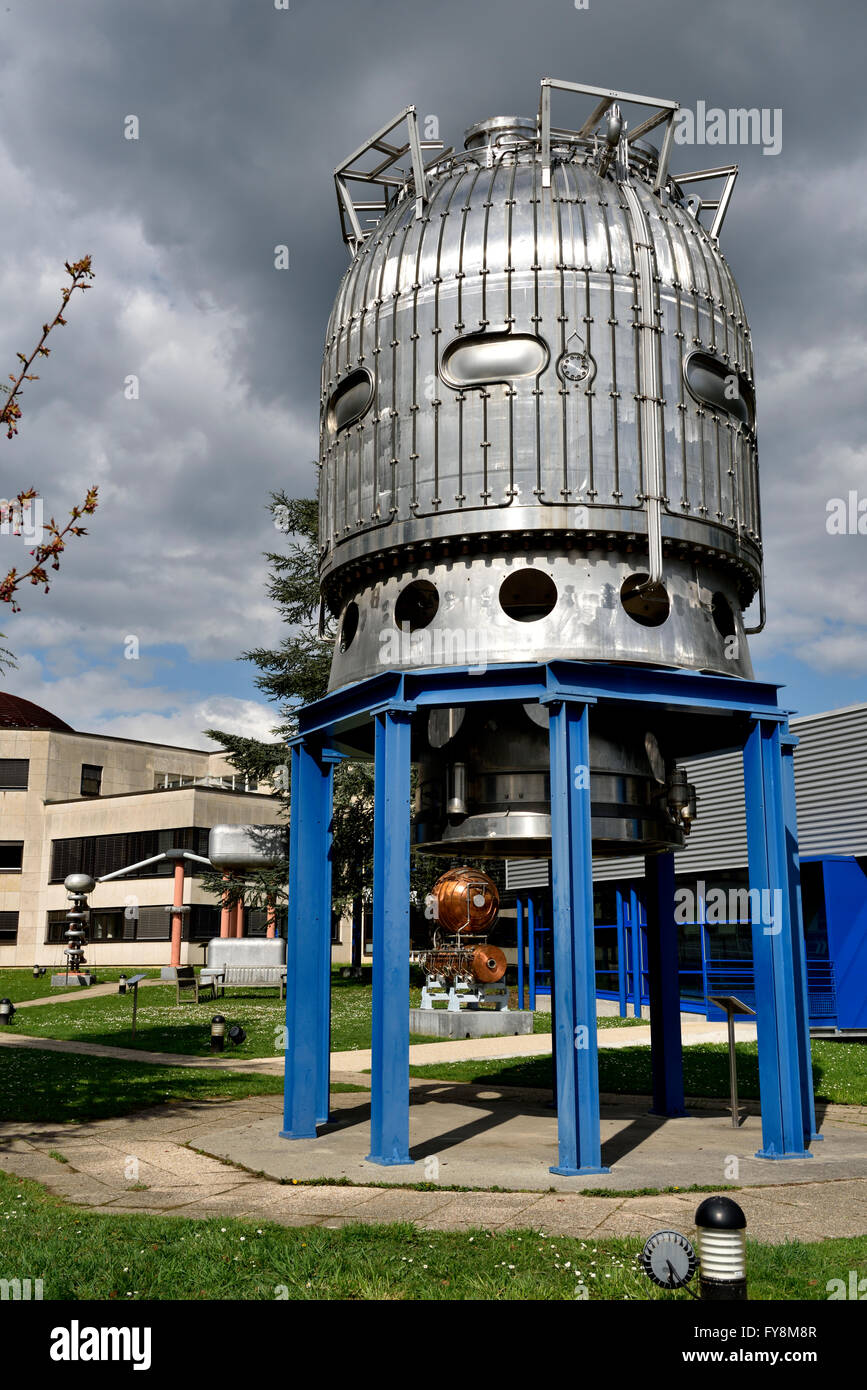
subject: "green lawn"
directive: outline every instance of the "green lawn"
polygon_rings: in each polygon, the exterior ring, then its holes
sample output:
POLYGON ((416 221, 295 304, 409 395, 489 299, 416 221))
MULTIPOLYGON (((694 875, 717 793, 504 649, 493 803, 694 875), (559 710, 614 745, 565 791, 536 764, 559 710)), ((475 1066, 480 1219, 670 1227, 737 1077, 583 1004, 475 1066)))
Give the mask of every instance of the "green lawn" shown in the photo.
MULTIPOLYGON (((63 966, 46 967, 46 974, 34 980, 31 969, 10 969, 0 970, 0 998, 8 997, 16 1005, 19 1001, 52 996, 57 996, 81 987, 71 986, 67 992, 62 988, 52 988, 50 981, 52 973, 62 972, 63 966)), ((100 969, 96 971, 97 984, 116 982, 121 974, 143 973, 141 968, 127 967, 119 968, 100 969)), ((149 976, 155 977, 159 976, 159 967, 146 970, 149 976)))
MULTIPOLYGON (((150 986, 139 992, 136 1037, 131 1039, 132 993, 97 996, 68 1003, 18 1011, 10 1029, 31 1036, 48 1037, 190 1055, 210 1056, 210 1019, 220 1012, 231 1022, 241 1022, 248 1036, 237 1055, 269 1057, 282 1052, 285 1008, 277 990, 230 989, 223 999, 202 1001, 197 1005, 187 996, 176 1005, 176 986, 170 983, 150 986)), ((332 983, 332 1049, 341 1050, 370 1047, 371 985, 345 981, 335 974, 332 983)), ((37 984, 30 976, 25 983, 37 984)))
MULTIPOLYGON (((266 1057, 282 1051, 285 1008, 276 991, 231 989, 216 1005, 209 999, 196 1005, 187 997, 177 1006, 175 985, 150 985, 139 993, 136 1039, 131 1036, 132 996, 113 994, 86 998, 48 1008, 19 1010, 11 1027, 22 1034, 192 1055, 209 1055, 209 1022, 215 1012, 222 1012, 230 1022, 241 1022, 248 1035, 239 1055, 266 1057)), ((371 984, 346 980, 336 970, 332 976, 332 1049, 338 1051, 369 1048, 371 1040, 371 984)), ((7 994, 14 1002, 51 994, 46 977, 36 981, 29 972, 0 971, 0 998, 7 994)), ((599 1027, 642 1026, 639 1020, 607 1016, 599 1019, 599 1027)), ((551 1033, 551 1013, 537 1012, 534 1018, 535 1033, 551 1033)), ((118 978, 120 970, 99 971, 100 982, 118 978)), ((409 1001, 416 1006, 420 1000, 420 990, 412 988, 409 1001)), ((413 1035, 412 1043, 429 1043, 437 1039, 413 1035)), ((512 990, 512 1005, 517 1006, 517 992, 512 990)), ((158 970, 148 972, 156 979, 158 970)))
POLYGON ((106 1118, 176 1101, 215 1099, 235 1099, 251 1095, 281 1093, 284 1078, 238 1073, 223 1069, 203 1070, 138 1064, 75 1054, 60 1054, 28 1049, 0 1048, 0 1117, 6 1121, 33 1122, 76 1122, 106 1118))
MULTIPOLYGON (((45 1300, 273 1300, 573 1300, 585 1294, 591 1300, 687 1299, 688 1293, 667 1294, 650 1283, 637 1266, 642 1240, 587 1240, 547 1236, 529 1229, 490 1233, 480 1229, 460 1233, 424 1231, 407 1224, 336 1228, 291 1227, 221 1218, 199 1220, 151 1215, 96 1215, 68 1206, 36 1184, 0 1172, 0 1250, 5 1277, 42 1278, 45 1300)), ((773 1246, 747 1242, 751 1299, 827 1299, 826 1282, 851 1269, 867 1273, 867 1237, 773 1246)))
MULTIPOLYGON (((855 1043, 843 1044, 814 1040, 812 1045, 815 1098, 835 1103, 867 1105, 867 1047, 855 1043)), ((411 1075, 427 1078, 503 1085, 551 1088, 553 1084, 552 1058, 547 1056, 501 1061, 496 1060, 411 1066, 411 1075)), ((601 1092, 646 1095, 652 1092, 649 1046, 599 1051, 599 1083, 601 1092)), ((685 1090, 688 1095, 727 1098, 729 1094, 728 1050, 726 1044, 699 1044, 683 1048, 685 1090)), ((738 1087, 741 1098, 759 1099, 757 1043, 738 1043, 736 1047, 738 1062, 738 1087)))

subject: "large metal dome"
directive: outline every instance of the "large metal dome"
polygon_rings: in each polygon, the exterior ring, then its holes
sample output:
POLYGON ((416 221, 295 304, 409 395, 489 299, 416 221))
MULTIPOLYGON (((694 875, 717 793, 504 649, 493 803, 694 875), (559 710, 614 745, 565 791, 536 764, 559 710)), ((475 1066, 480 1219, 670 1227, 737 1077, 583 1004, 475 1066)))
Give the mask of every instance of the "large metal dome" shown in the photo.
POLYGON ((744 305, 717 238, 699 219, 700 204, 672 175, 657 189, 658 151, 642 139, 609 150, 597 134, 554 133, 547 180, 537 121, 501 116, 478 124, 467 133, 467 149, 429 164, 421 217, 411 179, 393 181, 381 219, 355 248, 329 319, 322 376, 320 572, 327 603, 343 620, 331 681, 337 687, 390 666, 449 664, 430 642, 455 632, 484 629, 486 661, 514 660, 516 617, 526 657, 633 660, 752 676, 741 616, 760 583, 761 557, 752 350, 744 305), (624 587, 646 572, 654 529, 665 561, 663 607, 654 611, 652 592, 623 607, 624 587), (388 644, 396 629, 427 630, 425 640, 388 644), (514 575, 511 610, 500 586, 514 575), (539 617, 549 595, 557 604, 539 617))

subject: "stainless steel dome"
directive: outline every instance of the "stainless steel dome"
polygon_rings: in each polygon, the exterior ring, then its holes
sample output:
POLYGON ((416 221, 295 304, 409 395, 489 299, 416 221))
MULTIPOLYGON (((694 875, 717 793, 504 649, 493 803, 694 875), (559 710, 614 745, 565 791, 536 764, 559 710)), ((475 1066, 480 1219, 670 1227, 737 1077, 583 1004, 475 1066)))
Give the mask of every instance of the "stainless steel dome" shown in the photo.
POLYGON ((545 80, 539 118, 497 117, 470 127, 464 152, 441 151, 424 168, 412 107, 336 171, 338 195, 352 257, 329 319, 322 373, 320 485, 320 570, 324 602, 340 618, 331 676, 332 689, 391 668, 566 659, 627 661, 752 677, 742 614, 762 582, 752 349, 744 307, 717 238, 736 169, 676 177, 667 172, 676 103, 604 92, 589 120, 573 132, 550 125, 550 88, 601 92, 545 80), (718 174, 728 180, 723 198, 704 206, 689 185, 718 174), (629 131, 618 102, 648 102, 652 115, 629 131), (382 190, 382 207, 352 201, 352 179, 382 190), (411 128, 402 148, 385 138, 404 117, 411 128), (666 130, 661 152, 644 137, 661 124, 666 130), (707 206, 718 212, 712 230, 700 218, 707 206), (373 169, 358 173, 365 153, 375 160, 373 169), (379 216, 370 230, 361 221, 371 210, 379 216), (412 170, 395 172, 404 155, 412 170))

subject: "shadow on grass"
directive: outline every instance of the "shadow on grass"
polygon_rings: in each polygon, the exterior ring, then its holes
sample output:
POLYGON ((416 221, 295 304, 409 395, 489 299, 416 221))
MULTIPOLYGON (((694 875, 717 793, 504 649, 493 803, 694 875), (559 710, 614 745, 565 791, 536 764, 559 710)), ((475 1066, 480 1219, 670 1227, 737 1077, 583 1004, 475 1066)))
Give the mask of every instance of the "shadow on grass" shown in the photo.
POLYGON ((77 1054, 57 1054, 35 1050, 11 1049, 0 1052, 0 1116, 7 1122, 48 1122, 65 1123, 104 1119, 167 1104, 214 1100, 232 1100, 251 1095, 279 1094, 283 1087, 283 1078, 223 1071, 202 1071, 123 1062, 77 1054))

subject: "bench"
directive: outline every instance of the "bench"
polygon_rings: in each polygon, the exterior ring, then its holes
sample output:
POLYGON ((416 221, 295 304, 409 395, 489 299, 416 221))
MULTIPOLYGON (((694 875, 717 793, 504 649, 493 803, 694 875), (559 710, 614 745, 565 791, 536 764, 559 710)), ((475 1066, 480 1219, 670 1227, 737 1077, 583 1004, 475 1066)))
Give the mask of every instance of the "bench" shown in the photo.
POLYGON ((216 999, 216 980, 212 978, 197 978, 194 966, 178 966, 176 970, 176 1005, 180 1004, 182 993, 193 993, 195 1004, 199 1002, 200 993, 210 990, 212 999, 216 999))
POLYGON ((224 993, 226 988, 245 989, 271 988, 279 991, 281 999, 286 995, 286 939, 274 938, 215 938, 208 941, 206 962, 201 969, 200 982, 213 981, 214 987, 224 993))
POLYGON ((203 966, 200 979, 201 984, 211 984, 224 995, 226 986, 241 988, 279 988, 281 1000, 285 998, 287 973, 286 967, 277 965, 271 966, 260 965, 252 966, 235 965, 226 963, 221 968, 203 966))

